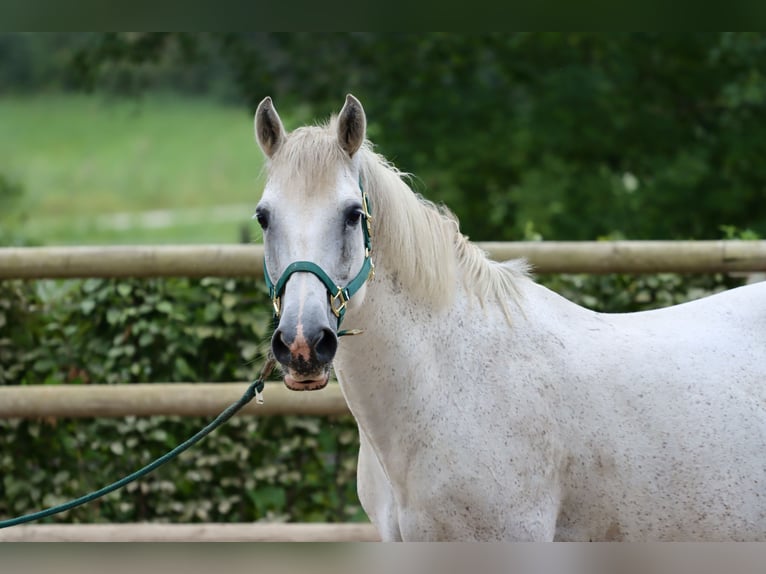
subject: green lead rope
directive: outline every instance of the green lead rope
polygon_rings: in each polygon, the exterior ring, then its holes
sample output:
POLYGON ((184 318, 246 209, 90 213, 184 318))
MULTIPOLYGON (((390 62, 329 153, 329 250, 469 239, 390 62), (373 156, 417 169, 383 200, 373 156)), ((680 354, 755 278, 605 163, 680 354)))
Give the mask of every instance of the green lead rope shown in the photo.
POLYGON ((97 499, 118 489, 148 474, 179 455, 197 443, 228 420, 255 397, 259 404, 264 403, 261 394, 265 385, 265 381, 276 363, 270 353, 259 377, 248 386, 242 397, 223 411, 210 423, 194 435, 158 459, 129 475, 109 485, 91 493, 57 506, 11 519, 0 521, 0 528, 5 528, 36 520, 69 510, 97 499))

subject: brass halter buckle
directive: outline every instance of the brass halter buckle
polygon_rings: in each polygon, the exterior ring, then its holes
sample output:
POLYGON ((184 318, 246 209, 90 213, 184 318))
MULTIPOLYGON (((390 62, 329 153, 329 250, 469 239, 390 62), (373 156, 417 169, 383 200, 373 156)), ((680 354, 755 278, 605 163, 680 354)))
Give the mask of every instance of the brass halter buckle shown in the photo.
POLYGON ((339 319, 344 312, 348 301, 343 290, 339 288, 337 294, 330 296, 330 306, 333 313, 339 319))
POLYGON ((280 316, 281 306, 281 299, 279 296, 275 296, 272 300, 272 303, 274 311, 275 317, 279 317, 280 316))

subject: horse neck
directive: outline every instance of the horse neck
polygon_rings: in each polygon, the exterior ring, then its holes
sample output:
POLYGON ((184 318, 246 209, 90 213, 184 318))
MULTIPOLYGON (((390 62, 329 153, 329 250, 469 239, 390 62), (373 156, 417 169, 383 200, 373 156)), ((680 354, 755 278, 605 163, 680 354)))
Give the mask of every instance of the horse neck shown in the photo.
POLYGON ((397 436, 397 432, 406 432, 419 417, 429 417, 429 413, 447 409, 448 403, 454 400, 451 394, 461 392, 460 387, 448 388, 453 381, 469 381, 476 361, 473 355, 479 346, 475 344, 465 344, 466 340, 476 341, 485 334, 508 340, 508 324, 501 310, 482 309, 477 298, 465 293, 457 276, 456 295, 452 303, 437 309, 421 298, 410 293, 398 282, 396 274, 382 267, 368 286, 363 305, 347 314, 347 327, 364 329, 364 335, 343 338, 335 362, 335 370, 350 409, 367 436, 383 450, 395 447, 405 437, 397 436))

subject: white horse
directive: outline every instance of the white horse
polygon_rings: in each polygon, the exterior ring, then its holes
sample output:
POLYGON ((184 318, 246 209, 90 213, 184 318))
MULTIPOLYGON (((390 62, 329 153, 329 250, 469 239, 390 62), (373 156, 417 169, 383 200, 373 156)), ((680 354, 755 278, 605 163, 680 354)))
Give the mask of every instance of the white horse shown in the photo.
POLYGON ((766 284, 748 286, 663 310, 628 314, 602 314, 582 308, 530 280, 524 262, 495 263, 463 236, 453 215, 414 194, 394 167, 374 152, 365 138, 366 120, 362 105, 349 94, 339 115, 323 126, 304 127, 287 134, 270 98, 263 99, 255 115, 256 139, 268 159, 266 186, 255 215, 264 229, 265 262, 279 322, 271 343, 290 389, 318 389, 327 384, 331 364, 359 428, 358 492, 362 505, 384 540, 649 541, 672 540, 766 540, 766 284), (345 326, 364 333, 338 339, 341 318, 345 326))

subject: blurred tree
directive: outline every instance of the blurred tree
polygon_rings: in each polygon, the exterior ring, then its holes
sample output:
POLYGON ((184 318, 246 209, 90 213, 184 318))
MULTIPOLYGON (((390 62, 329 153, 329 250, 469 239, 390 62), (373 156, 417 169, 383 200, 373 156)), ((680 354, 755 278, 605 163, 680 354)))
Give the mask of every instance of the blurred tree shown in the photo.
POLYGON ((15 246, 31 243, 28 238, 24 238, 20 235, 19 230, 20 225, 24 217, 24 213, 20 207, 21 200, 23 195, 23 188, 21 184, 0 172, 0 246, 12 245, 15 246))
POLYGON ((263 96, 272 95, 292 126, 336 112, 346 91, 360 96, 368 113, 371 140, 402 169, 416 174, 418 190, 430 198, 447 204, 459 215, 465 232, 475 239, 516 239, 535 232, 549 239, 590 239, 601 236, 637 238, 719 238, 722 224, 766 233, 766 165, 760 160, 766 150, 766 34, 716 33, 602 35, 586 33, 379 34, 375 33, 257 33, 193 34, 113 33, 81 37, 70 60, 79 85, 128 93, 157 87, 212 94, 245 102, 252 111, 263 96))
POLYGON ((67 84, 67 71, 72 54, 86 37, 67 34, 0 33, 0 93, 6 94, 60 88, 67 84))

